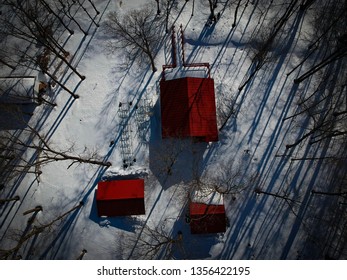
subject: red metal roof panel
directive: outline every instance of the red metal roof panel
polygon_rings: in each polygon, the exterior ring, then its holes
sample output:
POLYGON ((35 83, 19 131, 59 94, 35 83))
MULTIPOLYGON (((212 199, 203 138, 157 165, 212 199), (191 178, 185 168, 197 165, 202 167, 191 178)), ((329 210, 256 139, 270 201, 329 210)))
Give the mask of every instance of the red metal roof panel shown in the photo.
POLYGON ((144 198, 144 179, 131 179, 129 180, 122 180, 106 181, 102 181, 98 183, 97 200, 114 200, 123 199, 140 198, 144 198))
POLYGON ((190 215, 196 215, 217 214, 221 214, 225 213, 225 209, 224 205, 207 205, 209 204, 191 202, 190 205, 190 215))
POLYGON ((96 191, 96 201, 98 213, 99 216, 117 216, 136 215, 145 214, 144 195, 144 179, 132 179, 130 180, 119 180, 100 182, 98 184, 98 188, 96 191))
POLYGON ((203 234, 225 232, 226 230, 226 218, 224 205, 209 205, 201 203, 196 203, 190 202, 190 228, 192 234, 203 234))
POLYGON ((162 132, 163 138, 170 137, 194 137, 201 138, 205 141, 218 141, 218 136, 214 87, 214 80, 209 78, 186 77, 167 81, 163 79, 160 84, 161 94, 160 100, 161 104, 162 132))

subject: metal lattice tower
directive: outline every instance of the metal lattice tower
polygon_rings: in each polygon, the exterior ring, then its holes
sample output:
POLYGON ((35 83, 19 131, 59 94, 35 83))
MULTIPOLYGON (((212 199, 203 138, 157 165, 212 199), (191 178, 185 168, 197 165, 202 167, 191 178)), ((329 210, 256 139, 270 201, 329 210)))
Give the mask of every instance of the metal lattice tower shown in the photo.
POLYGON ((120 119, 121 132, 120 139, 120 148, 123 161, 123 168, 127 168, 133 165, 136 160, 135 160, 132 149, 131 132, 130 111, 131 103, 119 103, 118 115, 120 119))
POLYGON ((146 136, 150 125, 149 123, 152 112, 152 103, 150 99, 146 98, 143 98, 139 103, 136 108, 135 114, 135 118, 137 125, 138 135, 141 141, 143 142, 147 142, 146 136))

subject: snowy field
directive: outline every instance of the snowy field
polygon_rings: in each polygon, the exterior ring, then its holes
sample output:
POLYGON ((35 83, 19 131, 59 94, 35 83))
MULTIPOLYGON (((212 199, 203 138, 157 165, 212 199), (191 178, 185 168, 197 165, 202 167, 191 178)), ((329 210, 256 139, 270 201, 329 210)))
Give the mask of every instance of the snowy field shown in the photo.
MULTIPOLYGON (((59 81, 80 98, 76 99, 59 85, 54 85, 45 98, 58 106, 42 104, 36 107, 29 123, 54 149, 78 156, 87 155, 110 166, 60 160, 34 167, 40 169, 40 174, 24 173, 15 177, 2 179, 1 199, 19 196, 19 200, 3 203, 0 207, 0 248, 4 254, 20 243, 35 226, 47 225, 71 209, 75 210, 30 237, 5 258, 42 259, 185 259, 316 259, 346 257, 344 225, 339 229, 328 222, 346 225, 346 196, 326 196, 313 194, 312 190, 330 192, 338 192, 330 187, 345 171, 346 165, 317 160, 298 160, 304 158, 316 158, 339 154, 345 155, 345 150, 336 139, 314 145, 307 145, 309 137, 291 148, 286 147, 304 135, 308 120, 302 117, 285 119, 300 111, 297 103, 312 91, 315 76, 296 85, 293 81, 308 69, 319 56, 311 57, 302 66, 295 68, 307 54, 308 41, 313 32, 311 25, 313 16, 312 7, 299 12, 299 1, 282 27, 266 56, 264 66, 241 88, 256 66, 254 56, 265 29, 270 29, 290 7, 290 1, 240 1, 234 26, 235 12, 238 1, 219 1, 215 11, 218 19, 215 23, 207 24, 210 13, 208 1, 174 1, 168 19, 169 31, 165 32, 166 1, 160 1, 163 23, 157 31, 161 36, 156 48, 155 64, 158 70, 153 72, 150 64, 141 63, 135 58, 129 62, 122 50, 109 51, 108 43, 114 40, 105 27, 108 14, 115 11, 121 16, 131 10, 151 6, 155 17, 157 6, 155 0, 93 0, 95 6, 100 13, 96 14, 89 1, 80 1, 95 19, 99 26, 92 22, 82 8, 78 9, 75 17, 89 33, 84 35, 71 20, 74 35, 62 30, 58 40, 70 54, 69 60, 86 79, 82 79, 64 64, 54 72, 59 81), (159 84, 162 74, 162 65, 171 64, 171 25, 178 31, 181 24, 184 32, 184 46, 185 58, 188 63, 209 63, 215 86, 219 142, 195 143, 186 139, 161 139, 160 93, 159 84), (95 191, 100 180, 112 179, 123 175, 139 176, 145 179, 145 215, 125 217, 97 217, 95 191), (205 185, 226 184, 229 189, 223 196, 228 222, 226 233, 199 235, 192 235, 186 219, 189 187, 199 183, 205 185), (25 215, 22 213, 41 205, 42 210, 25 215), (130 155, 135 161, 125 167, 124 161, 130 155), (31 223, 27 223, 30 217, 36 219, 31 223)), ((1 76, 35 76, 37 81, 50 81, 50 77, 37 70, 18 66, 14 70, 1 64, 1 76)), ((204 71, 190 73, 181 67, 178 71, 167 75, 207 75, 204 71)), ((26 151, 28 160, 36 156, 26 151)))

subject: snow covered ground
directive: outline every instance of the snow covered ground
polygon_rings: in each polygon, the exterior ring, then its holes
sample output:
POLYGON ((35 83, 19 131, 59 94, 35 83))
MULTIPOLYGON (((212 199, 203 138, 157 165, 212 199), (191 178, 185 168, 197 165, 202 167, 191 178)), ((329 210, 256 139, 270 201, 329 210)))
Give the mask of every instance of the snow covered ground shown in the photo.
MULTIPOLYGON (((41 167, 42 173, 37 181, 34 175, 28 174, 15 181, 12 188, 4 191, 3 195, 17 194, 21 200, 1 206, 0 249, 9 248, 16 242, 11 239, 14 230, 24 231, 28 217, 21 213, 40 204, 44 210, 36 215, 37 224, 45 224, 83 201, 84 205, 37 237, 30 240, 17 252, 25 259, 76 259, 84 248, 87 252, 82 259, 132 259, 146 257, 188 259, 288 259, 317 258, 318 254, 310 242, 306 229, 306 216, 320 211, 320 200, 311 196, 312 186, 325 183, 324 172, 329 172, 328 167, 315 162, 293 161, 290 158, 306 156, 321 152, 317 150, 286 149, 286 145, 295 141, 297 133, 293 120, 282 121, 295 112, 297 96, 305 91, 305 85, 293 85, 296 74, 286 75, 296 64, 305 47, 304 35, 307 22, 304 14, 295 15, 290 19, 278 41, 282 50, 242 90, 238 90, 251 66, 253 34, 260 33, 272 16, 263 9, 270 4, 240 6, 236 28, 232 28, 235 6, 229 7, 219 4, 216 11, 220 13, 220 19, 210 27, 205 25, 210 14, 208 6, 195 0, 194 14, 191 18, 193 1, 178 1, 170 16, 170 22, 184 29, 186 62, 191 63, 208 62, 211 66, 211 76, 215 82, 216 99, 219 127, 223 122, 221 110, 225 104, 232 104, 233 114, 220 133, 218 143, 199 144, 184 140, 161 140, 161 134, 158 84, 161 78, 161 66, 170 63, 168 54, 171 47, 170 32, 163 40, 155 60, 158 70, 154 74, 149 66, 139 66, 135 60, 126 71, 118 65, 124 59, 120 50, 109 55, 105 50, 109 35, 104 33, 103 24, 109 11, 116 11, 120 14, 143 5, 156 5, 155 1, 135 0, 122 1, 96 0, 95 4, 101 13, 96 18, 101 27, 90 24, 89 33, 86 37, 76 29, 74 35, 63 34, 61 40, 66 40, 66 48, 74 55, 73 62, 86 78, 82 82, 76 74, 67 71, 59 78, 80 97, 75 100, 59 86, 54 91, 56 107, 50 111, 45 105, 38 106, 30 121, 32 125, 40 124, 40 132, 48 137, 50 143, 61 150, 70 149, 76 155, 92 150, 102 159, 113 164, 109 168, 88 164, 74 164, 69 169, 70 161, 53 162, 41 167), (199 176, 206 181, 232 178, 240 191, 223 196, 229 223, 226 233, 206 235, 191 235, 185 217, 187 210, 187 188, 199 176), (145 199, 146 215, 120 218, 98 218, 96 210, 95 191, 98 181, 125 174, 137 174, 145 178, 145 199), (176 240, 179 230, 184 234, 182 240, 162 246, 157 255, 145 254, 142 240, 150 240, 151 228, 176 240), (124 171, 121 144, 122 137, 127 137, 132 155, 137 161, 124 171), (164 168, 169 153, 178 153, 171 175, 166 174, 164 168), (129 136, 124 134, 124 114, 127 122, 129 136), (141 115, 134 109, 136 104, 146 113, 141 115), (278 196, 268 195, 264 191, 278 196)), ((91 21, 82 12, 76 16, 84 17, 86 27, 91 21)), ((281 9, 273 9, 273 13, 281 13, 281 9)), ((9 74, 3 68, 4 76, 9 74)))

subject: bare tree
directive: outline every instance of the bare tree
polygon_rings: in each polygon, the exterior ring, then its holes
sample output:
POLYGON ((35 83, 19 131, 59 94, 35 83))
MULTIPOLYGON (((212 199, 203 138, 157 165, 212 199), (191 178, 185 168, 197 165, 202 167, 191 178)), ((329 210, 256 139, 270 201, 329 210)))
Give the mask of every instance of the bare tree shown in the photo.
MULTIPOLYGON (((4 44, 3 44, 0 49, 0 64, 2 64, 14 70, 16 69, 16 66, 12 65, 13 64, 9 61, 8 60, 9 58, 7 50, 7 46, 4 44)), ((5 36, 1 36, 4 34, 0 34, 0 40, 2 42, 6 41, 5 40, 5 36)))
POLYGON ((85 76, 80 74, 67 58, 69 54, 55 37, 57 28, 55 17, 49 17, 49 12, 44 6, 40 6, 38 2, 28 2, 24 3, 12 0, 4 0, 4 3, 9 9, 7 16, 0 19, 1 25, 1 33, 16 37, 30 43, 34 40, 41 47, 43 47, 49 50, 57 57, 63 61, 73 72, 79 76, 81 80, 85 80, 85 76))
POLYGON ((2 29, 0 26, 0 64, 2 64, 8 67, 13 70, 17 69, 16 68, 16 65, 12 63, 12 53, 8 50, 11 49, 10 45, 7 41, 10 36, 3 31, 5 31, 3 27, 2 29))
POLYGON ((217 122, 220 132, 224 128, 228 121, 231 117, 236 117, 237 110, 236 107, 237 94, 233 94, 230 88, 227 88, 225 85, 221 84, 216 88, 218 92, 217 91, 216 97, 217 95, 217 122))
MULTIPOLYGON (((244 0, 238 0, 238 1, 235 8, 234 15, 234 20, 232 25, 233 29, 236 25, 237 23, 237 18, 238 12, 241 6, 241 5, 244 0)), ((249 0, 247 0, 246 7, 248 4, 249 0)))
POLYGON ((19 251, 29 240, 38 236, 43 233, 43 232, 48 230, 48 231, 59 222, 63 220, 71 213, 77 210, 83 206, 83 202, 80 202, 78 205, 69 210, 57 217, 51 220, 50 222, 42 224, 39 223, 35 225, 31 228, 18 235, 18 239, 15 246, 12 247, 7 249, 0 249, 0 259, 16 259, 19 251))
MULTIPOLYGON (((132 240, 136 243, 135 253, 134 251, 134 258, 139 259, 173 259, 175 254, 176 249, 180 253, 182 253, 182 247, 183 235, 181 231, 179 231, 176 233, 171 233, 170 230, 166 229, 166 222, 164 221, 153 227, 148 226, 147 224, 143 226, 136 240, 132 240)), ((131 244, 134 242, 125 241, 131 244)))
POLYGON ((273 22, 270 22, 269 26, 263 27, 260 31, 256 33, 255 37, 250 44, 253 49, 254 54, 252 58, 252 62, 249 73, 245 76, 241 83, 239 87, 239 91, 243 90, 243 89, 253 78, 258 72, 268 61, 273 61, 277 53, 273 53, 272 50, 276 48, 277 42, 279 35, 290 18, 297 10, 297 0, 292 0, 288 5, 285 10, 285 11, 279 19, 273 22))
MULTIPOLYGON (((38 94, 38 98, 39 104, 43 102, 52 106, 56 106, 56 104, 49 101, 43 98, 43 92, 52 89, 51 85, 56 84, 58 85, 67 92, 75 99, 79 99, 79 95, 76 94, 65 85, 61 82, 57 76, 51 73, 53 67, 54 66, 50 64, 51 62, 52 53, 50 49, 44 48, 39 54, 35 53, 36 57, 26 51, 19 50, 18 48, 17 53, 21 54, 21 61, 17 64, 27 67, 27 68, 37 70, 37 67, 39 67, 43 74, 47 75, 51 80, 51 82, 47 83, 47 87, 38 94)), ((59 67, 61 66, 61 62, 58 66, 59 67)), ((58 69, 54 69, 55 72, 58 69)))
POLYGON ((186 150, 189 144, 182 139, 165 139, 161 144, 156 146, 152 156, 152 160, 153 164, 152 168, 159 176, 163 175, 164 176, 169 176, 173 175, 173 169, 175 164, 178 160, 182 152, 186 150))
POLYGON ((346 45, 347 41, 347 32, 341 39, 341 45, 339 45, 337 49, 333 51, 330 55, 325 58, 320 62, 316 64, 309 70, 293 81, 297 84, 300 83, 319 71, 323 68, 330 64, 340 60, 345 57, 347 56, 347 49, 346 45))
POLYGON ((135 57, 140 63, 145 62, 149 62, 154 73, 157 69, 155 63, 156 52, 158 48, 158 44, 160 44, 161 36, 162 21, 160 17, 156 16, 152 9, 146 8, 139 10, 132 10, 122 17, 119 16, 117 12, 113 12, 109 13, 105 25, 105 32, 111 35, 113 39, 108 45, 108 49, 112 52, 116 50, 122 50, 126 52, 128 59, 133 60, 135 57))
POLYGON ((241 163, 232 163, 230 164, 226 163, 218 165, 218 169, 209 173, 208 172, 199 177, 200 176, 195 176, 191 183, 187 186, 188 194, 197 191, 203 196, 207 197, 214 193, 219 193, 220 195, 232 197, 234 199, 236 195, 241 193, 245 190, 253 186, 256 182, 258 177, 257 173, 247 168, 248 164, 246 159, 246 162, 241 163))
POLYGON ((49 12, 44 7, 39 5, 39 2, 30 1, 24 2, 26 3, 13 0, 4 0, 4 4, 10 8, 9 14, 1 20, 4 27, 4 31, 11 35, 30 42, 33 39, 40 44, 48 46, 60 53, 67 53, 54 36, 53 31, 57 26, 53 18, 48 18, 49 12))
POLYGON ((333 68, 326 72, 321 78, 316 88, 306 97, 298 103, 299 107, 297 113, 285 119, 294 118, 296 119, 296 123, 300 124, 302 122, 305 127, 306 132, 298 137, 293 143, 286 146, 289 149, 295 147, 308 138, 310 145, 334 138, 335 139, 340 139, 341 145, 345 145, 345 138, 347 134, 346 127, 347 122, 346 105, 346 100, 344 97, 346 93, 346 85, 345 87, 346 76, 344 71, 341 70, 345 68, 342 64, 338 64, 334 67, 336 70, 334 77, 331 77, 330 72, 333 68))
POLYGON ((321 183, 316 184, 310 193, 311 206, 307 209, 311 210, 306 215, 305 224, 306 222, 306 232, 308 239, 313 241, 311 246, 305 250, 303 250, 303 254, 308 254, 309 258, 312 250, 316 251, 315 255, 322 259, 345 259, 347 255, 347 232, 346 223, 347 219, 346 204, 347 195, 346 182, 346 160, 338 162, 328 163, 324 164, 330 170, 334 170, 330 174, 326 174, 325 180, 321 183))
MULTIPOLYGON (((346 6, 345 1, 336 1, 324 3, 324 5, 320 5, 315 1, 302 1, 302 5, 310 7, 313 13, 311 22, 313 31, 309 38, 308 54, 304 58, 301 63, 290 72, 291 74, 299 65, 304 66, 308 65, 304 73, 294 80, 295 83, 300 83, 311 78, 307 81, 308 89, 305 95, 299 101, 297 111, 292 115, 283 120, 293 119, 298 126, 303 128, 304 133, 299 134, 296 140, 286 146, 288 149, 293 148, 305 142, 310 145, 317 143, 324 143, 331 148, 329 141, 334 140, 334 150, 338 151, 340 147, 345 146, 347 133, 346 128, 347 123, 346 102, 346 57, 347 53, 346 44, 347 35, 345 30, 346 22, 345 10, 346 6)), ((339 158, 339 154, 331 154, 321 156, 317 155, 313 157, 309 156, 302 157, 304 160, 329 158, 333 155, 334 158, 339 158)))
POLYGON ((84 163, 98 165, 107 167, 111 166, 111 162, 106 162, 101 159, 99 159, 95 152, 91 152, 86 150, 85 148, 84 155, 75 154, 73 145, 65 150, 61 150, 55 147, 43 136, 31 126, 27 125, 23 130, 22 134, 18 136, 11 131, 2 131, 0 138, 0 151, 2 157, 0 163, 4 167, 0 172, 4 178, 10 175, 29 173, 33 173, 37 175, 41 175, 41 166, 52 162, 61 161, 70 161, 68 168, 75 164, 79 164, 84 163))
MULTIPOLYGON (((301 7, 305 9, 309 6, 313 5, 312 8, 313 13, 312 28, 313 32, 311 36, 310 43, 308 47, 309 50, 314 49, 319 57, 314 62, 311 68, 299 77, 295 79, 295 83, 299 83, 310 77, 323 68, 345 57, 347 54, 346 44, 347 40, 347 35, 345 28, 347 20, 345 14, 346 5, 345 1, 339 1, 328 2, 323 4, 315 3, 317 1, 302 1, 301 7), (318 54, 317 51, 321 51, 318 54)), ((304 62, 311 62, 306 60, 299 65, 303 65, 304 62)))
POLYGON ((64 152, 57 150, 51 146, 48 141, 33 128, 29 126, 28 127, 33 136, 34 136, 39 140, 38 144, 27 144, 21 141, 17 143, 24 147, 33 149, 40 152, 40 157, 36 160, 36 164, 43 164, 51 162, 68 160, 72 162, 68 167, 68 168, 77 163, 85 163, 94 164, 107 167, 112 165, 110 162, 103 162, 105 161, 95 159, 96 155, 93 153, 88 156, 81 156, 72 154, 71 151, 73 151, 73 147, 70 147, 67 152, 64 152))

